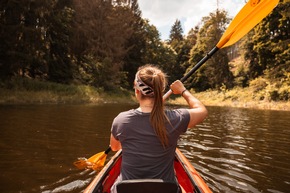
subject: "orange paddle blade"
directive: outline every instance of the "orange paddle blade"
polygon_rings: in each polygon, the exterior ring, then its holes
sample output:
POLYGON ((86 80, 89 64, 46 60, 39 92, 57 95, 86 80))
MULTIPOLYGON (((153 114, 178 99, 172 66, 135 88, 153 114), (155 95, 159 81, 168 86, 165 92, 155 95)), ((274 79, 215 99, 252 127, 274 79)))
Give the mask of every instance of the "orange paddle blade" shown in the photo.
POLYGON ((79 158, 79 160, 74 162, 73 164, 79 169, 91 168, 92 169, 96 170, 100 167, 103 167, 105 163, 107 155, 111 150, 110 146, 107 150, 96 154, 92 156, 88 159, 84 158, 79 158))
POLYGON ((79 158, 79 160, 74 162, 73 164, 79 169, 85 169, 87 166, 87 159, 85 158, 79 158))
POLYGON ((229 46, 233 44, 243 37, 246 34, 264 18, 270 13, 279 2, 279 0, 249 0, 248 2, 240 11, 235 17, 221 38, 217 45, 218 48, 223 48, 229 46))
POLYGON ((104 150, 103 152, 98 153, 92 156, 88 159, 84 158, 79 158, 79 160, 74 162, 73 164, 79 169, 91 168, 96 167, 96 168, 98 167, 102 167, 104 164, 106 159, 106 155, 104 150), (96 165, 98 166, 95 166, 96 165))
POLYGON ((104 166, 106 160, 107 154, 104 153, 104 154, 99 157, 100 158, 95 161, 91 163, 93 163, 92 166, 93 171, 94 170, 98 170, 99 168, 104 166))

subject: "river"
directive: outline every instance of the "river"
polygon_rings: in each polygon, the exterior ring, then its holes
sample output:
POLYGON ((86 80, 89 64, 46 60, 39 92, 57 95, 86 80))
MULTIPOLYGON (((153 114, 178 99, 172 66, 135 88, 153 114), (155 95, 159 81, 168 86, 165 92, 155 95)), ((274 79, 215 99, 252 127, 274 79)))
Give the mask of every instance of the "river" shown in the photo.
MULTIPOLYGON (((79 157, 89 157, 106 149, 109 143, 110 127, 113 119, 119 112, 136 107, 131 105, 121 104, 104 104, 100 105, 0 105, 0 152, 1 156, 0 163, 0 192, 7 193, 32 193, 36 192, 49 193, 72 193, 81 192, 86 187, 96 174, 96 172, 88 170, 81 171, 75 168, 72 163, 79 157)), ((202 176, 213 192, 286 193, 290 191, 290 112, 284 111, 258 110, 220 107, 208 107, 209 115, 205 121, 182 136, 179 142, 180 149, 202 176)), ((108 158, 114 154, 110 153, 108 158)))

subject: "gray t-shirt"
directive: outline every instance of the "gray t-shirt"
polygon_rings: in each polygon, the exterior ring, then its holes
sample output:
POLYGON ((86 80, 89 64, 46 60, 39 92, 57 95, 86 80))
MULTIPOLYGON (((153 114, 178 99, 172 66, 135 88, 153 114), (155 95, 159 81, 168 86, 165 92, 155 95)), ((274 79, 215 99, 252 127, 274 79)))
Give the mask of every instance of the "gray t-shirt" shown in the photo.
POLYGON ((123 154, 121 169, 122 180, 135 179, 142 179, 147 178, 158 179, 162 179, 166 181, 175 181, 173 163, 174 160, 175 150, 177 146, 177 140, 182 133, 186 132, 190 117, 189 112, 185 109, 167 110, 166 113, 171 123, 166 125, 169 142, 169 146, 164 148, 161 143, 150 123, 150 113, 144 113, 135 109, 120 113, 115 119, 114 119, 111 130, 114 137, 121 142, 122 146, 122 156, 123 154))

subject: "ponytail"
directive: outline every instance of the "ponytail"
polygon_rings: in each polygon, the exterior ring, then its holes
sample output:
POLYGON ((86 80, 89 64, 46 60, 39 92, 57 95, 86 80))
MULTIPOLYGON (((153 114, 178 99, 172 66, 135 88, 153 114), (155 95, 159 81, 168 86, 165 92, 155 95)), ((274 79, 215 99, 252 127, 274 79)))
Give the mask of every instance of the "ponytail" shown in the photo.
POLYGON ((165 125, 166 122, 168 122, 168 119, 166 115, 164 110, 163 95, 165 88, 166 83, 167 85, 166 75, 159 69, 158 68, 151 65, 147 65, 143 67, 138 70, 137 74, 139 78, 140 76, 140 81, 144 83, 153 90, 153 94, 151 94, 147 96, 143 94, 142 97, 149 97, 154 98, 154 103, 153 108, 150 115, 150 122, 155 131, 156 134, 160 140, 161 144, 165 147, 168 146, 168 140, 167 131, 165 125))

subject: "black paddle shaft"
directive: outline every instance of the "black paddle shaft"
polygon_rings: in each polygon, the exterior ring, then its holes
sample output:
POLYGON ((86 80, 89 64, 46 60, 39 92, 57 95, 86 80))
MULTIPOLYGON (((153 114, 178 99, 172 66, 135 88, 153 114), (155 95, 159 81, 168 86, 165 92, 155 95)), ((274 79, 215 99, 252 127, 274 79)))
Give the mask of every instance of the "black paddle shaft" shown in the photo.
POLYGON ((106 149, 105 154, 107 154, 111 151, 111 147, 109 146, 107 150, 106 149))
MULTIPOLYGON (((216 45, 211 51, 207 53, 205 57, 200 60, 184 77, 179 80, 182 82, 184 82, 196 71, 209 59, 216 53, 219 49, 216 45)), ((165 100, 172 94, 172 90, 170 88, 163 96, 163 100, 165 100)))
POLYGON ((205 57, 198 62, 183 78, 182 77, 180 81, 183 82, 184 82, 196 71, 209 59, 213 56, 211 55, 214 55, 219 49, 218 47, 214 47, 211 51, 207 53, 205 57))

